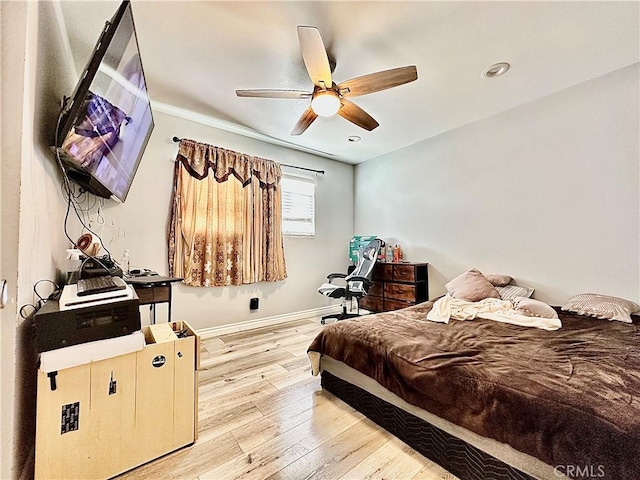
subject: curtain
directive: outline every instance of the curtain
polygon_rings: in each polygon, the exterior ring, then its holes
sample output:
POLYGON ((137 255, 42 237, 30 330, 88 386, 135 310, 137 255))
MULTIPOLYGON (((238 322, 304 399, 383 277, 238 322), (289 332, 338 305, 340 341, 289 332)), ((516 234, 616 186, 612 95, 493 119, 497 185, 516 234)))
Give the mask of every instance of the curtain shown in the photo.
POLYGON ((279 164, 272 161, 188 140, 181 140, 174 170, 174 194, 169 229, 169 274, 184 278, 183 283, 194 286, 221 286, 268 281, 272 282, 282 280, 287 277, 281 228, 281 170, 279 164))

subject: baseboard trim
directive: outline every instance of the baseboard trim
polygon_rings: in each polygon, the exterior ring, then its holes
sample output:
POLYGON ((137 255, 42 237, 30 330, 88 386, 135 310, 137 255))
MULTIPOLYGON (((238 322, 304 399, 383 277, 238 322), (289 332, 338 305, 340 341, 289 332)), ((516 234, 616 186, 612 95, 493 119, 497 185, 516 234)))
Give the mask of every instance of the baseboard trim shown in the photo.
POLYGON ((235 333, 252 329, 294 321, 315 316, 319 317, 326 315, 340 312, 340 305, 321 307, 307 310, 251 320, 230 324, 200 329, 197 330, 198 335, 204 339, 226 334, 235 333))

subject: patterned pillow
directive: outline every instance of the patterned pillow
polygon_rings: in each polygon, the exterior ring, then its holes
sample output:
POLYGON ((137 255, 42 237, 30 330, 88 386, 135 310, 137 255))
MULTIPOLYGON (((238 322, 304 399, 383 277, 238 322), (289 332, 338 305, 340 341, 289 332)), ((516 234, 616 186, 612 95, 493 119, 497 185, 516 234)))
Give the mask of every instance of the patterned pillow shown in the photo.
POLYGON ((528 288, 512 285, 508 285, 503 287, 496 287, 501 299, 506 300, 513 300, 517 297, 525 297, 530 298, 534 292, 534 288, 528 288))
POLYGON ((508 275, 502 274, 493 274, 491 275, 486 275, 486 278, 495 286, 501 286, 499 287, 507 286, 512 281, 512 277, 508 275))
POLYGON ((471 269, 455 278, 445 285, 447 291, 452 297, 472 302, 476 302, 488 298, 499 298, 499 293, 481 272, 476 269, 471 269))
POLYGON ((517 312, 527 316, 547 318, 558 319, 557 312, 550 306, 544 302, 526 297, 517 297, 512 301, 517 312))
POLYGON ((621 298, 597 294, 580 294, 572 297, 562 307, 562 311, 566 311, 594 317, 604 319, 621 321, 627 323, 632 323, 631 314, 640 311, 640 306, 633 302, 621 298))

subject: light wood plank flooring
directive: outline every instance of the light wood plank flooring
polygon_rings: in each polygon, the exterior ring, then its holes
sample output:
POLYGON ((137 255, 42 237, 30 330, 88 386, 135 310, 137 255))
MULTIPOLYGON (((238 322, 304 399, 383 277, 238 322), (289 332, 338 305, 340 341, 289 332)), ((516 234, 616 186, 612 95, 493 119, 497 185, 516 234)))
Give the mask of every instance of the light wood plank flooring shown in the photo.
POLYGON ((421 455, 331 394, 321 389, 319 377, 311 376, 306 350, 312 339, 322 327, 316 317, 294 322, 202 340, 199 379, 199 438, 195 444, 144 465, 121 476, 126 479, 249 479, 253 480, 268 479, 363 479, 452 480, 454 476, 421 455))

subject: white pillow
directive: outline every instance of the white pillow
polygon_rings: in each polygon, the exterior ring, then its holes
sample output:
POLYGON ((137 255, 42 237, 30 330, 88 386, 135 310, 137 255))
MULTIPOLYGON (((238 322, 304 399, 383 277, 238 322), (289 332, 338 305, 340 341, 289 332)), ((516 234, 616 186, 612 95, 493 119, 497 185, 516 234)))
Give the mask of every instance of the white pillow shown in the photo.
POLYGON ((517 312, 527 316, 536 317, 557 319, 559 318, 557 312, 550 306, 544 302, 526 297, 519 296, 513 300, 514 306, 517 312))
POLYGON ((501 299, 506 300, 513 300, 517 297, 525 297, 530 298, 534 292, 534 288, 528 288, 512 285, 508 285, 503 287, 496 287, 496 289, 499 293, 501 299))
POLYGON ((562 306, 562 311, 566 311, 608 320, 616 320, 628 323, 632 323, 631 314, 640 311, 639 305, 631 301, 616 297, 597 294, 586 293, 573 296, 562 306))

